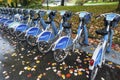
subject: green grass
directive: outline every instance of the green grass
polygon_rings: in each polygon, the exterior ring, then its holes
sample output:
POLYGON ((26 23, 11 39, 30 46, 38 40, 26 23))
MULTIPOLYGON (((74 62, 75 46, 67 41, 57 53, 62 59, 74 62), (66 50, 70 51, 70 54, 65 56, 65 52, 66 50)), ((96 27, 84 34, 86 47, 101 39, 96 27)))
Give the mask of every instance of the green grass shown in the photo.
POLYGON ((62 6, 54 7, 50 7, 50 9, 55 10, 69 10, 73 12, 84 11, 92 12, 96 14, 98 14, 108 12, 114 11, 117 7, 117 5, 104 5, 100 6, 62 6))
POLYGON ((88 2, 85 4, 118 4, 118 2, 88 2))

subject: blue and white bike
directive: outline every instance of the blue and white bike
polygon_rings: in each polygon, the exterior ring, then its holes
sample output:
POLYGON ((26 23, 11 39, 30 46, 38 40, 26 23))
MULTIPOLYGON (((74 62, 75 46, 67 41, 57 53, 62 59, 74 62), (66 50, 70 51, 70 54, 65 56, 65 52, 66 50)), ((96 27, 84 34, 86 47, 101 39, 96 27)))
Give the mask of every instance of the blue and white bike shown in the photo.
POLYGON ((18 40, 22 41, 26 40, 25 35, 28 28, 29 30, 29 28, 34 26, 38 24, 36 22, 38 21, 34 19, 35 11, 33 10, 29 10, 23 13, 26 13, 27 17, 22 16, 24 17, 23 18, 21 24, 15 27, 14 30, 15 35, 18 40))
POLYGON ((59 11, 60 14, 62 18, 59 24, 59 30, 57 27, 54 19, 56 14, 56 11, 53 11, 49 16, 51 21, 50 24, 49 29, 44 31, 39 35, 38 36, 37 42, 38 46, 38 50, 42 53, 44 54, 50 51, 52 47, 52 44, 60 37, 63 30, 62 24, 63 24, 65 19, 69 20, 70 16, 64 16, 67 15, 66 11, 59 11))
MULTIPOLYGON (((34 46, 38 45, 37 44, 36 41, 39 34, 40 34, 44 31, 48 29, 52 21, 51 21, 51 17, 50 16, 54 17, 52 19, 54 19, 55 15, 51 14, 51 13, 55 12, 50 10, 47 11, 43 10, 45 11, 42 10, 38 12, 38 18, 37 18, 39 22, 39 25, 35 26, 37 27, 33 27, 29 28, 26 32, 26 36, 25 34, 26 38, 26 39, 29 45, 34 46), (49 15, 48 18, 48 19, 46 22, 43 17, 45 16, 45 14, 49 15)), ((38 22, 37 23, 38 25, 38 22)))
POLYGON ((96 33, 103 36, 103 38, 102 38, 100 43, 98 45, 93 54, 92 58, 89 62, 89 71, 90 69, 89 76, 89 80, 95 80, 96 74, 97 76, 98 69, 102 67, 102 64, 106 63, 105 62, 105 54, 106 52, 110 52, 112 43, 113 32, 112 28, 116 27, 117 26, 119 21, 120 21, 120 15, 115 13, 104 13, 106 14, 102 14, 97 17, 97 18, 102 17, 104 17, 104 20, 105 28, 101 29, 96 31, 96 33))
MULTIPOLYGON (((14 34, 13 28, 14 28, 19 25, 20 25, 20 22, 18 22, 18 19, 15 19, 16 14, 18 14, 18 11, 17 13, 18 9, 12 8, 6 8, 7 12, 6 16, 7 14, 6 18, 1 19, 0 22, 3 24, 2 27, 5 32, 6 30, 8 34, 9 33, 13 35, 14 35, 13 32, 14 34)), ((20 15, 19 16, 20 18, 20 15)))
MULTIPOLYGON (((72 32, 71 34, 71 27, 70 23, 69 23, 65 21, 64 20, 63 26, 65 30, 66 28, 66 35, 59 38, 54 44, 54 46, 52 50, 54 51, 54 59, 58 62, 62 62, 67 56, 71 51, 72 50, 73 52, 76 47, 76 45, 80 43, 81 44, 87 44, 89 43, 85 43, 88 42, 88 35, 87 37, 88 33, 87 35, 86 23, 87 25, 89 21, 90 23, 91 17, 91 13, 83 11, 82 12, 78 12, 75 14, 79 15, 79 22, 77 34, 74 40, 73 38, 72 40, 71 36, 72 32), (85 40, 87 42, 84 43, 85 40), (82 38, 82 42, 81 40, 82 38)), ((72 16, 72 14, 68 15, 66 16, 72 16)))

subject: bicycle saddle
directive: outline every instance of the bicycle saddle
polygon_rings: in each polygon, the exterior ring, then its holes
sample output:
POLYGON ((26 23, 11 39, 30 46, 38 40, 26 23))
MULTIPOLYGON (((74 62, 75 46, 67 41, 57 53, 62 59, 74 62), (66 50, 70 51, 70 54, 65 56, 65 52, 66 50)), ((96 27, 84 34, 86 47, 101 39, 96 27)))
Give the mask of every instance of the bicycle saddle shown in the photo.
POLYGON ((33 17, 35 13, 35 11, 34 10, 30 10, 30 16, 33 17))
POLYGON ((67 17, 71 17, 72 16, 72 12, 69 11, 65 13, 66 18, 67 17))
POLYGON ((45 11, 40 11, 37 13, 39 18, 43 17, 46 13, 45 11))
POLYGON ((28 14, 28 10, 24 9, 23 12, 24 15, 27 15, 28 14))
POLYGON ((107 34, 108 34, 108 30, 107 32, 106 29, 99 29, 101 30, 96 30, 96 33, 102 35, 103 36, 107 34))
POLYGON ((51 21, 45 21, 46 24, 51 24, 51 21))
POLYGON ((48 16, 49 16, 49 19, 54 20, 55 16, 57 11, 51 11, 48 16))
POLYGON ((39 20, 36 18, 31 19, 34 21, 35 21, 39 20))

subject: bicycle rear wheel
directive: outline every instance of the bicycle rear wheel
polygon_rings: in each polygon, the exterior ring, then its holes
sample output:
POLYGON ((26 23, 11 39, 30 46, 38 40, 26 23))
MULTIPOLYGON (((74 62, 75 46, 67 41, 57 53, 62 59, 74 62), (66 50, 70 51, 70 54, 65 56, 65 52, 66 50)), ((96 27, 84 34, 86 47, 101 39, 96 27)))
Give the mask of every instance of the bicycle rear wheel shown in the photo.
POLYGON ((66 51, 58 49, 54 51, 54 57, 55 61, 60 62, 61 62, 66 59, 66 58, 69 53, 69 51, 66 51))
POLYGON ((2 29, 6 32, 9 32, 9 29, 6 27, 5 27, 2 29))
POLYGON ((18 40, 24 41, 25 39, 25 33, 20 31, 16 31, 18 32, 15 32, 15 35, 18 40))
POLYGON ((44 54, 49 52, 51 49, 51 44, 45 41, 41 41, 39 42, 38 43, 38 50, 42 53, 44 54))
POLYGON ((9 31, 12 36, 15 36, 14 31, 14 29, 12 28, 10 28, 9 31))
POLYGON ((37 45, 36 41, 36 37, 32 36, 33 35, 29 35, 29 37, 28 35, 26 39, 28 43, 28 44, 32 46, 36 46, 37 45))
POLYGON ((96 68, 95 66, 93 70, 90 70, 89 75, 89 80, 95 80, 96 74, 97 76, 98 69, 97 65, 96 68))

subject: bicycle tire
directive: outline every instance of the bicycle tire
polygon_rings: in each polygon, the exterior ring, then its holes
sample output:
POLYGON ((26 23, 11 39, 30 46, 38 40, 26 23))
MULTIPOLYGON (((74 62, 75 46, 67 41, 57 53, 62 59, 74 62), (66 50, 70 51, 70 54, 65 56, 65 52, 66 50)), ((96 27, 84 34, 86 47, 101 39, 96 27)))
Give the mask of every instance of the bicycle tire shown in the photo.
POLYGON ((36 37, 35 37, 31 35, 30 35, 26 37, 27 43, 31 46, 36 46, 37 45, 36 41, 36 37))
POLYGON ((90 70, 89 75, 89 80, 95 80, 95 78, 97 74, 98 71, 98 67, 96 65, 93 70, 90 70))
POLYGON ((54 57, 55 61, 60 62, 64 61, 69 53, 69 51, 66 51, 58 49, 54 51, 54 57), (64 54, 64 55, 63 56, 63 54, 64 54))
POLYGON ((11 28, 10 27, 9 32, 12 36, 15 36, 14 31, 14 30, 15 29, 11 28))
POLYGON ((25 33, 20 31, 16 31, 18 32, 15 32, 15 35, 18 40, 23 41, 25 40, 25 33))
POLYGON ((51 44, 45 41, 41 41, 39 42, 38 43, 38 50, 42 53, 44 54, 49 52, 51 49, 51 44))

